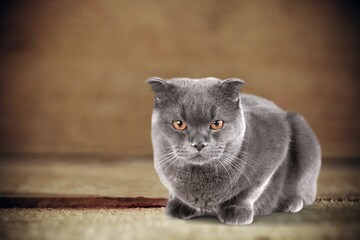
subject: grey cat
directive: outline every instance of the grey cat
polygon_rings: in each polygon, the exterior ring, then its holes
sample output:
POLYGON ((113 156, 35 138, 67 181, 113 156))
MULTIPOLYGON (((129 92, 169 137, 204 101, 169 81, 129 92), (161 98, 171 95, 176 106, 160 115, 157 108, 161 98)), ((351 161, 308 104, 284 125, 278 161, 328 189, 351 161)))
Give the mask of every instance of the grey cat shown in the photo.
POLYGON ((318 141, 312 130, 302 116, 293 112, 286 112, 270 101, 260 97, 241 93, 240 88, 246 82, 236 78, 221 80, 214 78, 191 79, 187 78, 175 78, 166 80, 156 77, 147 80, 156 94, 152 118, 152 138, 155 168, 162 182, 170 192, 166 210, 168 216, 185 219, 201 216, 216 216, 222 223, 236 225, 251 224, 255 215, 266 215, 276 212, 298 212, 305 206, 312 204, 316 197, 317 183, 321 162, 321 153, 318 141))

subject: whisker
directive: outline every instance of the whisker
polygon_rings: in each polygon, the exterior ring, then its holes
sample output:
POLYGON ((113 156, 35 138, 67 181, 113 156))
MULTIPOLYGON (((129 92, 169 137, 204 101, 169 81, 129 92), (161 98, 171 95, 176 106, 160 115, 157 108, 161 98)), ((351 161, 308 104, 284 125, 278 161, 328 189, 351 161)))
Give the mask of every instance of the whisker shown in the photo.
MULTIPOLYGON (((257 162, 248 156, 246 156, 246 153, 241 151, 237 154, 241 154, 245 156, 243 157, 247 158, 244 160, 249 160, 247 161, 254 163, 252 164, 257 164, 257 162)), ((223 152, 231 155, 231 156, 235 158, 240 158, 235 155, 238 155, 234 152, 225 151, 223 152)))
POLYGON ((253 159, 254 157, 254 156, 244 151, 240 151, 239 153, 243 155, 253 159))
POLYGON ((231 161, 234 160, 230 158, 225 155, 224 156, 226 160, 227 158, 227 163, 231 165, 233 167, 241 172, 252 186, 252 182, 251 182, 249 177, 246 173, 245 168, 244 170, 243 166, 239 165, 237 162, 231 161))
MULTIPOLYGON (((230 166, 227 168, 231 171, 232 175, 232 179, 236 179, 238 175, 233 168, 234 168, 231 163, 228 159, 224 158, 224 163, 225 161, 224 165, 226 166, 226 165, 230 166)), ((236 168, 235 168, 235 169, 239 170, 236 168)))
POLYGON ((225 152, 223 154, 230 158, 232 158, 241 162, 249 166, 252 170, 256 172, 256 171, 252 165, 244 160, 235 156, 229 154, 225 152))
POLYGON ((173 157, 170 157, 166 159, 159 161, 161 166, 163 166, 168 163, 173 161, 174 159, 175 161, 176 156, 171 156, 173 157))
POLYGON ((166 153, 161 156, 160 158, 163 158, 170 155, 175 153, 175 151, 171 151, 171 152, 166 153))
POLYGON ((224 164, 223 162, 222 164, 222 159, 224 158, 220 158, 220 160, 218 162, 224 169, 226 171, 229 178, 230 181, 231 179, 231 177, 225 165, 224 164))
POLYGON ((176 155, 174 161, 170 161, 168 165, 163 172, 163 173, 166 177, 166 173, 169 168, 176 163, 178 158, 177 159, 176 155))

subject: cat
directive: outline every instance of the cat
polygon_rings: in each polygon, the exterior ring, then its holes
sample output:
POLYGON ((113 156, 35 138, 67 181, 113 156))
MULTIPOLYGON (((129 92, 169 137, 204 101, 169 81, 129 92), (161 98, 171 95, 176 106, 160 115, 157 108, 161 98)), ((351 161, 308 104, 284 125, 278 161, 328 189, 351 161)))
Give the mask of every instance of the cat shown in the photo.
POLYGON ((309 125, 300 114, 293 112, 286 112, 270 101, 260 97, 242 93, 241 88, 246 82, 237 78, 222 80, 213 77, 199 79, 175 78, 167 80, 157 77, 152 77, 147 80, 155 94, 151 132, 154 155, 154 166, 161 181, 169 191, 169 197, 166 207, 166 214, 174 218, 187 219, 203 216, 216 216, 223 224, 243 225, 252 223, 254 216, 270 214, 276 212, 298 212, 305 206, 312 204, 316 197, 317 183, 321 162, 321 154, 319 142, 309 125))

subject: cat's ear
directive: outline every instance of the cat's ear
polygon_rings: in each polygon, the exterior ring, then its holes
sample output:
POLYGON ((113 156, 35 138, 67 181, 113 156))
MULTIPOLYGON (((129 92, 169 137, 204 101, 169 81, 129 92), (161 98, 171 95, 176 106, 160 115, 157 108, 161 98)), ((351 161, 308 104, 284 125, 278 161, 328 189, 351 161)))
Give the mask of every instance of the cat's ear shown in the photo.
POLYGON ((234 100, 238 100, 239 95, 241 91, 241 87, 247 83, 243 80, 238 78, 230 78, 222 81, 221 86, 221 88, 224 94, 228 97, 234 100))
POLYGON ((173 92, 174 86, 163 79, 159 77, 152 77, 146 80, 146 82, 150 85, 152 89, 155 93, 156 94, 155 99, 155 106, 160 106, 166 103, 166 101, 173 92))
POLYGON ((229 78, 222 81, 222 87, 225 89, 234 90, 240 92, 241 88, 246 82, 244 80, 237 78, 229 78))
POLYGON ((162 92, 166 92, 170 90, 172 86, 163 79, 159 77, 151 77, 147 79, 146 82, 151 85, 152 90, 157 94, 161 94, 162 92))

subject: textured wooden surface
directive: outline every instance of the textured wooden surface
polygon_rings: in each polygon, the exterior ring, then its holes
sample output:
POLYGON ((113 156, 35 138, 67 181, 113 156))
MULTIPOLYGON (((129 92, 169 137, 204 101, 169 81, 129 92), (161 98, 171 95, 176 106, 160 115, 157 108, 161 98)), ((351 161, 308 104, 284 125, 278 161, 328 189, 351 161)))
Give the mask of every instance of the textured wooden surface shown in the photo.
POLYGON ((275 239, 359 239, 360 233, 359 227, 360 221, 360 203, 348 201, 327 201, 317 203, 296 214, 275 214, 268 216, 256 217, 252 225, 244 226, 228 226, 221 224, 214 218, 203 218, 185 221, 170 219, 165 216, 163 208, 139 209, 0 209, 0 236, 1 240, 14 239, 34 240, 93 239, 127 239, 131 240, 144 239, 192 239, 196 240, 211 239, 275 239))
POLYGON ((74 196, 68 197, 70 196, 28 196, 30 195, 20 196, 2 195, 0 198, 0 208, 70 208, 74 209, 85 208, 155 208, 162 207, 166 206, 167 199, 163 198, 156 198, 134 197, 104 197, 84 196, 78 197, 74 196))
POLYGON ((209 0, 205 1, 161 1, 147 0, 129 1, 107 0, 69 1, 50 1, 46 0, 28 1, 13 0, 0 2, 12 4, 12 9, 0 9, 0 152, 43 153, 109 153, 136 157, 151 156, 150 123, 153 96, 144 80, 151 76, 172 77, 177 76, 200 77, 213 76, 222 78, 241 77, 249 83, 244 90, 273 100, 285 109, 302 113, 319 136, 324 156, 360 157, 360 111, 356 111, 360 100, 359 61, 359 32, 355 21, 359 11, 347 1, 288 1, 284 0, 228 1, 209 0))
POLYGON ((163 239, 230 239, 234 238, 249 239, 357 239, 360 235, 360 166, 357 161, 337 160, 328 159, 324 162, 319 180, 319 195, 317 201, 311 206, 296 214, 275 214, 268 216, 256 217, 253 224, 248 226, 226 226, 211 218, 203 218, 187 221, 176 220, 167 218, 162 207, 165 203, 167 192, 158 179, 152 165, 151 159, 108 159, 96 157, 88 158, 71 157, 63 158, 52 156, 28 156, 2 156, 0 160, 0 239, 34 239, 38 240, 45 239, 163 239))
MULTIPOLYGON (((35 156, 27 155, 22 157, 18 156, 13 157, 9 156, 0 158, 0 194, 12 196, 85 196, 122 197, 128 197, 167 198, 168 194, 157 176, 151 159, 106 159, 98 157, 92 157, 80 159, 77 157, 73 157, 35 156)), ((324 159, 318 183, 318 198, 327 198, 360 197, 360 164, 356 161, 324 159)))

